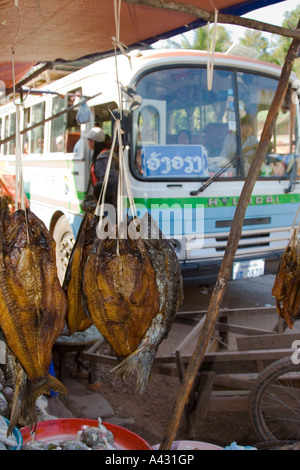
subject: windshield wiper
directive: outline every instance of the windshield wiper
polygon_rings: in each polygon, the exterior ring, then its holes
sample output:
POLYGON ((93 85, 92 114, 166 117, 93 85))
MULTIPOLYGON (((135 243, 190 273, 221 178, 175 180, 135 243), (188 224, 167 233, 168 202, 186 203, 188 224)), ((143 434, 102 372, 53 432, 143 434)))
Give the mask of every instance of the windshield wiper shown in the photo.
POLYGON ((288 193, 294 190, 295 184, 295 177, 297 173, 297 164, 295 156, 294 155, 294 160, 293 165, 291 171, 289 183, 289 185, 288 187, 284 189, 284 193, 288 193))
POLYGON ((202 185, 198 190, 192 191, 191 190, 190 195, 195 196, 201 192, 202 192, 212 183, 223 173, 230 167, 233 166, 233 165, 238 157, 236 156, 234 156, 223 166, 213 175, 207 180, 202 185))

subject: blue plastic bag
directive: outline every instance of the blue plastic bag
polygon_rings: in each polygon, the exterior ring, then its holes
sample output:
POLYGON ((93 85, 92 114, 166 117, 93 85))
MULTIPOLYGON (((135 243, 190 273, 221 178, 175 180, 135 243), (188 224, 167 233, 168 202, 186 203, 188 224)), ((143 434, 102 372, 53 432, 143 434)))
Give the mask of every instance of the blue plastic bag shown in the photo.
POLYGON ((91 112, 89 107, 86 102, 81 104, 80 104, 76 117, 78 124, 83 124, 89 122, 90 122, 91 116, 91 112))

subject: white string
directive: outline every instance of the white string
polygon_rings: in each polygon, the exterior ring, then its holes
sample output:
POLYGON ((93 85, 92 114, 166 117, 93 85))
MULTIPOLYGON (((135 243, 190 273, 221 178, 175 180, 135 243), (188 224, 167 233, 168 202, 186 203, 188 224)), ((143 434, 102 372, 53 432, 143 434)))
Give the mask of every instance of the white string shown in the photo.
POLYGON ((96 205, 95 214, 100 215, 99 223, 100 227, 103 222, 105 198, 114 151, 117 139, 118 141, 119 173, 118 177, 117 200, 117 226, 118 230, 117 251, 119 255, 119 239, 122 238, 122 231, 127 225, 123 224, 124 220, 124 199, 126 194, 129 200, 129 207, 131 211, 132 217, 137 218, 137 213, 127 170, 123 151, 122 138, 123 131, 121 127, 122 111, 122 103, 120 83, 118 75, 117 52, 117 47, 129 60, 131 67, 131 58, 126 52, 127 47, 120 41, 120 29, 121 7, 121 0, 114 0, 114 6, 116 33, 116 36, 112 38, 115 51, 115 63, 117 84, 118 88, 119 102, 120 118, 115 120, 113 136, 113 140, 100 194, 96 205))
POLYGON ((214 58, 215 52, 216 36, 217 30, 218 14, 218 10, 214 8, 215 10, 215 15, 213 29, 213 33, 211 47, 211 52, 210 54, 209 41, 209 36, 210 24, 208 21, 207 26, 207 87, 210 92, 212 89, 213 76, 214 66, 214 58))
POLYGON ((103 182, 98 200, 94 213, 100 216, 100 219, 102 219, 104 214, 104 209, 105 197, 109 176, 111 165, 115 147, 117 134, 116 129, 116 124, 115 122, 114 128, 112 145, 111 146, 110 152, 104 177, 103 182), (100 207, 100 211, 99 213, 99 209, 100 207))
POLYGON ((125 55, 128 59, 131 67, 131 58, 126 52, 127 46, 123 43, 120 40, 120 29, 121 7, 121 0, 114 0, 114 12, 115 20, 116 36, 112 37, 114 48, 116 75, 118 89, 119 103, 119 107, 121 115, 120 118, 122 118, 122 105, 121 92, 119 84, 118 72, 117 55, 117 48, 119 48, 123 55, 125 55))
POLYGON ((14 5, 9 9, 5 18, 2 22, 2 25, 6 25, 8 16, 13 9, 16 9, 18 13, 18 27, 17 32, 12 42, 11 49, 12 74, 13 80, 13 102, 16 108, 16 144, 15 151, 16 149, 15 176, 15 210, 18 210, 19 200, 19 193, 21 196, 21 207, 24 211, 25 207, 25 198, 23 181, 23 177, 21 155, 21 147, 20 124, 20 105, 16 103, 16 90, 15 67, 14 59, 15 49, 15 44, 17 40, 21 30, 22 21, 21 12, 18 2, 18 0, 14 0, 14 5))

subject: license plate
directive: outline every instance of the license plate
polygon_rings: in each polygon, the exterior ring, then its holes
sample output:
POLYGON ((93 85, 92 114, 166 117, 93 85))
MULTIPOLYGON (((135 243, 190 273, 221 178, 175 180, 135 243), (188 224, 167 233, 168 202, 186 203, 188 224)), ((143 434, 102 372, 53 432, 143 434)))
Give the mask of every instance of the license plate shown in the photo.
POLYGON ((233 263, 232 278, 233 280, 237 280, 258 277, 264 275, 265 261, 264 259, 257 259, 255 260, 235 262, 233 263))

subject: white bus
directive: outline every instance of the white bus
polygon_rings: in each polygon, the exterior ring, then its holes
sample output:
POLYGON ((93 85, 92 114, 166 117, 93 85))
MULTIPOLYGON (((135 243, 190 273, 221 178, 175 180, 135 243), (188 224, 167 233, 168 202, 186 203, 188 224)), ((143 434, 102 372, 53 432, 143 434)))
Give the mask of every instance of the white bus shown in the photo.
MULTIPOLYGON (((83 215, 81 204, 87 190, 89 178, 90 156, 85 136, 88 130, 96 125, 102 126, 105 132, 111 136, 114 122, 111 112, 119 107, 117 76, 122 93, 123 108, 124 152, 135 202, 140 213, 146 210, 156 219, 165 235, 176 241, 176 251, 180 262, 185 283, 214 283, 222 261, 236 206, 279 79, 280 68, 271 64, 248 58, 215 53, 212 89, 207 87, 207 54, 199 50, 153 50, 131 52, 131 64, 125 56, 118 56, 118 76, 115 71, 115 57, 104 58, 41 89, 52 93, 29 94, 22 105, 21 126, 23 130, 49 117, 74 103, 72 93, 96 97, 88 101, 91 112, 90 122, 78 125, 75 109, 22 134, 22 160, 26 194, 32 211, 44 221, 56 239, 59 274, 62 278, 83 215), (75 142, 81 137, 79 151, 74 153, 75 142)), ((299 159, 299 105, 292 78, 290 86, 279 114, 266 158, 255 186, 245 217, 242 234, 233 265, 232 280, 277 272, 280 257, 290 238, 292 225, 299 206, 299 171, 296 164, 299 159)), ((3 175, 15 172, 14 139, 2 142, 15 133, 15 105, 11 102, 0 107, 0 170, 3 175)))

